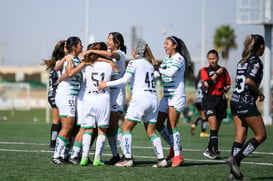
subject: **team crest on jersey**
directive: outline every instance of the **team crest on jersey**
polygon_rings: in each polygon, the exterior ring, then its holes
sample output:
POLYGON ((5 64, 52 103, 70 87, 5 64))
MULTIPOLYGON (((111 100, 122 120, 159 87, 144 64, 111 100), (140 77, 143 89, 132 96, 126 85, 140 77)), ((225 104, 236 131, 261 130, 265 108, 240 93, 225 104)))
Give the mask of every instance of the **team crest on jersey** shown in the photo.
POLYGON ((256 75, 258 71, 260 66, 259 63, 256 63, 256 65, 255 63, 251 72, 252 74, 256 75))
POLYGON ((74 107, 70 107, 70 112, 71 114, 75 114, 75 108, 74 107))

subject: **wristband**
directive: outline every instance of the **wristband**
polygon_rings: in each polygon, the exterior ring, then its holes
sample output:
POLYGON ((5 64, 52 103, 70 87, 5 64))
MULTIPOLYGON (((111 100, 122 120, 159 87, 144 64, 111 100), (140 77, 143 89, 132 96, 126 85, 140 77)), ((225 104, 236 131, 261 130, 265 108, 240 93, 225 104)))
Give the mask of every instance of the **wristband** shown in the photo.
POLYGON ((209 86, 214 84, 213 80, 211 79, 207 79, 209 80, 206 80, 209 86))

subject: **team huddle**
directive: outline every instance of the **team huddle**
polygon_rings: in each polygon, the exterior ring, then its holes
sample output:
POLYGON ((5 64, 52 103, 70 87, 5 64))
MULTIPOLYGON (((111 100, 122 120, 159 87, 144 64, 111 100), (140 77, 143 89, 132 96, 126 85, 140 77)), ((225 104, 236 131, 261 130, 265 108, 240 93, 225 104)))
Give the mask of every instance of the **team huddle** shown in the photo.
MULTIPOLYGON (((102 155, 104 150, 105 142, 108 140, 113 157, 106 163, 120 167, 130 167, 134 165, 132 150, 132 129, 143 120, 144 127, 152 145, 157 161, 152 167, 180 167, 184 161, 179 131, 177 125, 180 115, 186 105, 185 79, 192 75, 192 64, 189 52, 184 42, 176 36, 168 36, 164 42, 164 48, 167 56, 160 65, 155 59, 147 42, 142 39, 137 39, 132 48, 133 59, 129 61, 126 68, 126 48, 123 37, 119 32, 111 32, 108 36, 107 43, 97 42, 88 45, 87 50, 83 51, 82 41, 77 37, 70 37, 66 40, 57 43, 52 54, 52 59, 43 61, 49 72, 49 81, 48 100, 52 108, 52 120, 50 149, 54 152, 51 161, 56 164, 70 163, 85 166, 89 164, 96 166, 103 166, 102 155), (159 102, 155 87, 155 80, 160 78, 162 80, 164 92, 159 102), (126 114, 124 108, 126 97, 125 86, 129 82, 131 87, 131 98, 126 114), (165 157, 163 150, 161 139, 165 140, 170 148, 169 155, 165 157), (90 148, 94 141, 95 151, 93 161, 89 157, 90 148), (124 112, 125 116, 119 129, 119 121, 124 112), (75 121, 78 129, 72 140, 72 134, 75 129, 75 121), (121 148, 122 154, 118 153, 118 144, 121 148), (167 161, 171 161, 170 166, 167 161)), ((261 142, 267 138, 263 122, 255 102, 259 97, 261 101, 265 98, 259 88, 262 78, 263 65, 259 57, 263 54, 264 46, 264 39, 259 35, 248 35, 245 41, 245 49, 242 55, 242 59, 238 64, 235 88, 233 92, 230 104, 236 130, 236 136, 232 148, 232 155, 227 161, 231 169, 229 175, 230 179, 243 179, 244 177, 239 169, 241 160, 253 152, 261 142), (255 136, 245 143, 248 126, 253 130, 255 136), (244 100, 246 96, 250 97, 249 101, 244 100)), ((203 96, 202 101, 202 109, 209 124, 210 130, 208 146, 203 153, 205 157, 212 159, 221 159, 218 147, 218 133, 222 120, 226 115, 227 101, 224 94, 229 91, 231 83, 228 71, 218 64, 219 57, 217 50, 210 50, 207 55, 209 65, 200 70, 203 96)))

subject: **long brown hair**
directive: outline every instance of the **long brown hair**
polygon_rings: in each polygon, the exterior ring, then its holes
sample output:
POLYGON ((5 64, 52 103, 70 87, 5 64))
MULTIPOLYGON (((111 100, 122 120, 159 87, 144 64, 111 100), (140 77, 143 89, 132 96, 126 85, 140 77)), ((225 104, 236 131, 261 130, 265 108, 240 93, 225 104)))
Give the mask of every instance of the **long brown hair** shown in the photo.
POLYGON ((261 35, 255 34, 250 34, 252 35, 247 35, 245 40, 244 43, 244 48, 242 54, 242 58, 240 62, 241 65, 244 65, 250 56, 252 56, 255 52, 259 50, 260 46, 265 44, 264 39, 261 35))
MULTIPOLYGON (((107 45, 103 42, 94 42, 96 43, 89 44, 87 48, 89 50, 107 50, 107 45)), ((85 55, 84 59, 81 61, 88 62, 94 62, 98 57, 107 58, 100 55, 92 53, 88 53, 90 54, 85 55)))
POLYGON ((193 73, 193 65, 190 54, 188 50, 186 45, 183 40, 175 36, 170 36, 165 39, 167 39, 171 40, 173 44, 176 44, 177 45, 175 51, 179 53, 184 57, 185 61, 186 68, 185 72, 185 76, 190 78, 193 73))
POLYGON ((154 57, 151 50, 149 46, 147 45, 145 49, 144 57, 155 66, 158 66, 158 63, 154 57))
POLYGON ((46 67, 46 71, 48 71, 53 70, 57 60, 61 60, 65 55, 65 50, 64 52, 65 44, 65 40, 61 40, 59 41, 58 41, 52 53, 51 59, 47 60, 43 60, 43 63, 42 61, 41 65, 45 65, 46 67))

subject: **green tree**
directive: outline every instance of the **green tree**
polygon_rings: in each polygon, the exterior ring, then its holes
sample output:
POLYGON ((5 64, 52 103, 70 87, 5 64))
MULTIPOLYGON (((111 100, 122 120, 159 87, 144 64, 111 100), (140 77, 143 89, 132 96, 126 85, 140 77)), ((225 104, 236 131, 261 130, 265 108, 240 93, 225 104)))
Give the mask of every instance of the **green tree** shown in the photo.
POLYGON ((235 42, 236 37, 234 29, 233 29, 228 25, 220 25, 216 30, 214 36, 214 46, 217 51, 221 53, 222 57, 223 58, 225 62, 225 66, 227 67, 227 63, 229 56, 229 52, 232 48, 236 49, 237 47, 236 40, 235 42))

